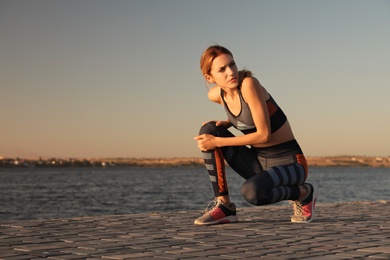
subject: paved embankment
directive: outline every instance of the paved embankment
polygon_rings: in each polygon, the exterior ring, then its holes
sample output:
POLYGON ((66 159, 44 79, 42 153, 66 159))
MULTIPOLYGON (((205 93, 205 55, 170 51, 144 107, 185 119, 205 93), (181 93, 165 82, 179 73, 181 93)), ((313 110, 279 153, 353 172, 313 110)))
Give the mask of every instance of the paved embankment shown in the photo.
POLYGON ((316 219, 310 224, 295 224, 288 221, 293 209, 288 206, 273 206, 244 208, 238 210, 240 219, 239 223, 211 226, 194 226, 193 221, 202 211, 139 214, 74 218, 66 219, 19 221, 0 221, 0 259, 36 259, 40 258, 59 259, 186 259, 194 258, 227 259, 249 258, 258 259, 390 259, 390 202, 361 202, 334 204, 317 204, 316 219))

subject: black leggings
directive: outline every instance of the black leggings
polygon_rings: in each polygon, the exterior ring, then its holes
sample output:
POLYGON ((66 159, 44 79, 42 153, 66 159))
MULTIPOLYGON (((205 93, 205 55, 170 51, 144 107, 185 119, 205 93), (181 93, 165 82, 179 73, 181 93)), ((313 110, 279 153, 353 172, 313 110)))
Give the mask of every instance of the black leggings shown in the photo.
MULTIPOLYGON (((215 196, 221 196, 228 195, 228 189, 224 161, 226 161, 233 170, 246 180, 241 188, 241 192, 244 198, 250 203, 254 205, 265 205, 274 203, 284 200, 297 200, 300 195, 300 191, 299 186, 303 184, 307 177, 307 164, 304 156, 300 153, 274 158, 266 158, 259 156, 256 150, 260 150, 260 148, 249 148, 245 146, 232 146, 230 147, 223 147, 204 152, 202 151, 203 158, 211 180, 215 196)), ((220 137, 234 137, 234 135, 223 126, 216 126, 214 122, 209 122, 201 127, 199 134, 209 134, 220 137)))

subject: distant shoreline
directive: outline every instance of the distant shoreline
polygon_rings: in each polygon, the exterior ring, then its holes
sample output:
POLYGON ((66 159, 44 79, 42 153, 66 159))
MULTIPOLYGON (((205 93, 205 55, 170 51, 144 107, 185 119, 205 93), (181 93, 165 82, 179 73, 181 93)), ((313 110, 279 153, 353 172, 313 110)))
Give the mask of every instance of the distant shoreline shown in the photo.
MULTIPOLYGON (((0 157, 0 167, 113 167, 118 166, 141 167, 164 167, 187 166, 196 166, 203 165, 203 158, 44 158, 34 159, 12 158, 0 157)), ((372 167, 390 167, 390 157, 357 156, 321 156, 315 157, 311 156, 307 156, 307 159, 309 166, 320 166, 324 167, 341 166, 372 167)))

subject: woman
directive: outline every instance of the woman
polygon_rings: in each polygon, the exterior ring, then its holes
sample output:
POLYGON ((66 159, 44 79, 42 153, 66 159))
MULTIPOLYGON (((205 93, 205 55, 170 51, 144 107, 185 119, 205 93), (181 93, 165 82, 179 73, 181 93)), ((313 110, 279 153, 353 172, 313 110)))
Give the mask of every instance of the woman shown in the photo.
POLYGON ((201 127, 199 135, 194 138, 202 152, 203 158, 210 177, 215 195, 214 205, 211 209, 207 209, 203 216, 195 220, 196 225, 206 225, 233 222, 238 222, 235 205, 230 202, 224 164, 225 159, 231 168, 246 180, 241 189, 242 196, 250 203, 254 205, 263 205, 272 204, 284 200, 291 200, 294 208, 294 214, 291 218, 291 222, 307 223, 312 221, 314 216, 314 209, 318 191, 317 184, 305 183, 308 175, 308 169, 306 160, 293 134, 286 116, 268 92, 249 71, 238 71, 232 53, 227 49, 218 45, 209 47, 203 54, 200 61, 201 70, 207 82, 215 85, 208 91, 208 98, 224 107, 228 117, 228 121, 214 121, 206 123, 201 127), (232 125, 244 134, 236 137, 227 129, 232 125))

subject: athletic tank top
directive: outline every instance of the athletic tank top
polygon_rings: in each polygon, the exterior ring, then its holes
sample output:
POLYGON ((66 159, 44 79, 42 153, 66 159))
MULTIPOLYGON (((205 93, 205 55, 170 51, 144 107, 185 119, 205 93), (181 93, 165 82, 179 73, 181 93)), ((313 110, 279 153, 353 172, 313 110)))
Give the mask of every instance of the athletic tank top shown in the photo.
MULTIPOLYGON (((236 116, 232 114, 227 105, 224 99, 224 92, 222 88, 220 94, 224 104, 224 108, 227 114, 229 120, 235 128, 239 130, 245 134, 256 132, 256 127, 254 123, 250 109, 247 103, 244 100, 240 88, 239 89, 239 96, 241 105, 241 109, 240 113, 236 116)), ((275 132, 287 121, 287 117, 271 96, 266 102, 269 114, 271 127, 271 133, 275 132)))

